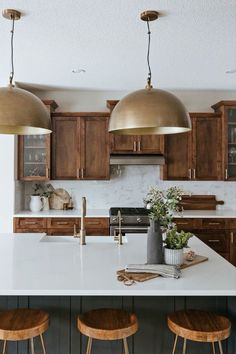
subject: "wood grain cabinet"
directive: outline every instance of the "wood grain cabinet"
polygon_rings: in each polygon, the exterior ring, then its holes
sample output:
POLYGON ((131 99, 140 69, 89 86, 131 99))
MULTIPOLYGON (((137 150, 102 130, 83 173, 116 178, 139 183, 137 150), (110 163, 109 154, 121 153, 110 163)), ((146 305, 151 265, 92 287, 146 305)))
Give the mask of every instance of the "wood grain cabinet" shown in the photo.
POLYGON ((212 218, 176 218, 175 220, 178 230, 190 231, 199 238, 210 247, 222 256, 236 266, 236 219, 212 218))
MULTIPOLYGON (((51 175, 50 167, 51 161, 51 134, 47 134, 45 135, 32 135, 18 136, 18 179, 24 181, 46 181, 50 179, 51 175)), ((54 112, 57 107, 58 107, 55 101, 51 100, 43 101, 50 113, 54 112)))
POLYGON ((166 180, 223 180, 223 145, 221 137, 222 131, 222 121, 221 114, 217 113, 191 113, 192 128, 191 132, 172 135, 167 135, 165 138, 165 154, 166 164, 162 168, 162 178, 166 180))
POLYGON ((109 153, 108 114, 96 113, 98 114, 63 113, 53 114, 52 159, 52 179, 70 179, 87 180, 91 179, 96 180, 103 179, 101 180, 109 179, 109 153))
POLYGON ((236 180, 236 101, 220 101, 211 107, 217 112, 222 114, 223 122, 222 132, 223 150, 223 160, 224 180, 232 181, 236 180))
MULTIPOLYGON (((164 136, 156 135, 148 135, 144 136, 132 135, 122 135, 110 134, 110 149, 111 153, 116 154, 164 154, 164 136)), ((107 106, 111 112, 119 101, 117 100, 107 100, 107 106)))
MULTIPOLYGON (((74 232, 75 225, 77 232, 79 232, 81 220, 78 218, 63 217, 63 218, 58 217, 54 218, 21 218, 14 218, 14 233, 40 233, 44 232, 49 235, 60 236, 68 235, 72 236, 74 232)), ((85 222, 86 235, 91 236, 98 236, 100 235, 105 236, 109 236, 109 218, 103 217, 100 218, 86 217, 85 222)))

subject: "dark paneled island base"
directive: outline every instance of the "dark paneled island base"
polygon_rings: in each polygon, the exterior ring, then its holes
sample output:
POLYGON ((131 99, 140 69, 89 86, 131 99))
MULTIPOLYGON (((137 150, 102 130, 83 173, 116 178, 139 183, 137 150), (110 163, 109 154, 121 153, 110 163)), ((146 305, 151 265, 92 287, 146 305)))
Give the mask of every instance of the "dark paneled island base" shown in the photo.
MULTIPOLYGON (((236 354, 236 297, 109 297, 82 297, 76 296, 72 297, 62 296, 22 296, 18 297, 12 296, 0 296, 0 310, 20 307, 39 308, 46 310, 50 316, 50 325, 49 329, 45 334, 45 339, 47 354, 81 354, 86 352, 86 347, 87 339, 78 332, 76 326, 76 318, 79 313, 95 308, 108 307, 121 308, 135 312, 139 320, 140 328, 136 335, 129 340, 130 353, 134 354, 167 354, 171 353, 174 336, 168 329, 166 319, 168 314, 173 311, 183 309, 197 309, 208 310, 227 315, 232 320, 232 334, 228 341, 223 342, 224 354, 236 354)), ((95 340, 93 344, 93 354, 118 354, 122 353, 122 341, 107 342, 95 340)), ((190 354, 206 354, 211 353, 211 344, 187 342, 187 352, 190 354)), ((13 354, 23 354, 30 353, 30 349, 26 340, 18 343, 9 342, 8 349, 8 353, 13 354)), ((35 353, 41 353, 41 347, 38 339, 36 337, 35 342, 35 353)), ((176 353, 182 353, 182 341, 181 339, 176 353)))

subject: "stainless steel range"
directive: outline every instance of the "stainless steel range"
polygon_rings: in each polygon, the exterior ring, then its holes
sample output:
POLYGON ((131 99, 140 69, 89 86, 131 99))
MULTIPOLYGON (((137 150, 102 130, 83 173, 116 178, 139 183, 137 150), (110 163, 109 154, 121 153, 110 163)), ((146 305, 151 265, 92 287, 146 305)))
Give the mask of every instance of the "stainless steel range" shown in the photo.
POLYGON ((130 233, 146 233, 149 225, 149 221, 148 212, 145 208, 126 208, 112 207, 114 208, 110 208, 110 235, 112 235, 117 236, 119 232, 119 223, 118 212, 120 209, 121 217, 121 231, 123 235, 130 233))

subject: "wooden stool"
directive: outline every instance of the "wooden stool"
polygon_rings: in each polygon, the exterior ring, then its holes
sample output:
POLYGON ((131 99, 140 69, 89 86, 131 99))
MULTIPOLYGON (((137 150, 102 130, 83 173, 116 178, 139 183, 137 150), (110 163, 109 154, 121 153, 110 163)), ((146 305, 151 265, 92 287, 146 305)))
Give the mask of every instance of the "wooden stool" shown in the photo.
POLYGON ((116 340, 123 339, 124 349, 125 354, 129 354, 127 338, 135 333, 138 329, 138 321, 135 314, 131 314, 123 310, 115 309, 96 309, 83 314, 78 317, 77 322, 77 326, 80 332, 88 337, 88 342, 87 347, 86 354, 90 354, 92 345, 92 339, 105 340, 116 340))
POLYGON ((231 323, 229 319, 223 316, 220 316, 210 312, 197 310, 187 310, 183 311, 178 311, 168 316, 168 326, 171 331, 176 334, 172 354, 176 353, 175 352, 178 338, 178 336, 184 338, 183 353, 184 354, 186 353, 186 344, 187 340, 190 340, 200 342, 211 342, 212 346, 213 354, 216 354, 215 347, 215 342, 218 342, 220 354, 223 354, 222 344, 221 341, 229 337, 231 329, 231 323))
POLYGON ((49 325, 49 315, 45 312, 40 310, 32 309, 16 309, 14 310, 9 310, 0 312, 0 340, 4 340, 2 354, 5 354, 6 352, 7 341, 11 341, 30 340, 31 348, 31 353, 34 354, 34 337, 39 336, 42 344, 43 353, 46 354, 44 342, 42 334, 48 329, 49 325))

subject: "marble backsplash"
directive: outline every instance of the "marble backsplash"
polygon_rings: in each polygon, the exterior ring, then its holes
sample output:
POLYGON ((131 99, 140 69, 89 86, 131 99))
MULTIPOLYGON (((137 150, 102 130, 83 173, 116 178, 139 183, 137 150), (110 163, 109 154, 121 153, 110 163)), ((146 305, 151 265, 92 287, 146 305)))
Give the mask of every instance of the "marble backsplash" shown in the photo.
MULTIPOLYGON (((121 168, 121 175, 114 166, 112 168, 110 181, 50 181, 55 188, 65 188, 72 196, 75 207, 79 207, 82 196, 86 196, 89 209, 99 209, 108 208, 112 206, 137 206, 135 207, 143 206, 143 199, 151 186, 156 186, 161 189, 165 189, 171 186, 180 186, 190 193, 197 194, 215 194, 218 200, 223 200, 225 203, 224 207, 229 208, 236 208, 236 182, 210 181, 162 181, 160 178, 160 166, 127 166, 121 168)), ((33 182, 24 182, 22 186, 17 188, 17 195, 15 203, 16 211, 20 209, 24 209, 28 210, 29 206, 29 199, 33 189, 33 182)))

